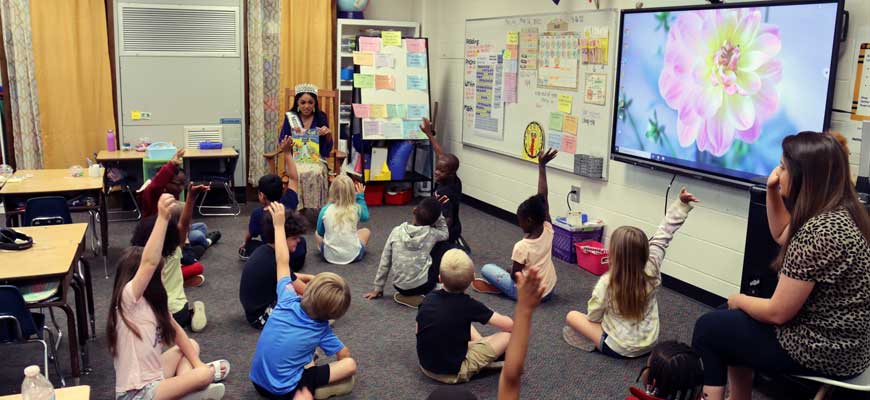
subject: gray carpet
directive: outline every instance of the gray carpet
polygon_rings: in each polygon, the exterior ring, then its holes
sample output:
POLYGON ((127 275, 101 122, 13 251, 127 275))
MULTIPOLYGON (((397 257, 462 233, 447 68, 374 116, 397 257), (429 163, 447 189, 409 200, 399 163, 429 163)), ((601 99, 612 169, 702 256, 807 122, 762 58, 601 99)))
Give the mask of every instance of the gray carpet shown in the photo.
MULTIPOLYGON (((349 313, 335 323, 334 330, 349 348, 359 365, 357 385, 348 399, 423 399, 439 385, 425 377, 419 370, 415 348, 414 325, 415 311, 391 301, 392 288, 388 285, 384 298, 370 301, 361 297, 371 287, 383 243, 392 228, 411 217, 411 207, 372 207, 370 222, 363 224, 374 231, 364 262, 343 266, 328 265, 316 256, 313 238, 308 234, 309 254, 304 272, 333 271, 343 276, 352 287, 353 299, 349 313)), ((566 313, 573 309, 585 309, 585 303, 597 278, 573 265, 557 262, 558 281, 554 299, 540 306, 535 315, 523 383, 523 398, 535 399, 623 399, 645 361, 639 360, 624 361, 607 358, 597 353, 586 353, 573 349, 562 341, 561 331, 566 313)), ((232 373, 226 382, 228 399, 258 398, 247 377, 259 332, 247 326, 238 297, 238 285, 242 264, 237 255, 237 249, 244 236, 250 211, 255 203, 248 203, 240 217, 198 218, 223 233, 223 239, 206 253, 203 260, 207 280, 202 287, 188 289, 188 299, 205 301, 209 324, 205 331, 191 336, 202 344, 204 362, 224 357, 232 363, 232 373)), ((462 210, 463 234, 473 248, 472 257, 478 267, 486 262, 508 265, 513 244, 521 235, 520 228, 465 205, 462 210)), ((112 280, 103 279, 102 263, 90 255, 95 281, 97 339, 89 344, 92 372, 81 378, 81 383, 91 385, 93 399, 113 398, 114 378, 112 360, 107 350, 104 331, 112 280)), ((694 321, 710 308, 664 288, 660 293, 661 338, 690 342, 694 321)), ((0 395, 19 392, 24 366, 41 363, 41 346, 35 344, 24 346, 4 346, 5 362, 0 363, 0 395)), ((110 222, 110 254, 113 258, 128 244, 134 222, 110 222)), ((483 399, 495 399, 497 391, 498 372, 485 374, 464 385, 483 399)), ((500 313, 512 316, 514 303, 504 298, 471 292, 473 296, 500 313)), ((63 373, 71 384, 67 343, 65 337, 59 353, 63 373)), ((51 377, 55 385, 59 383, 52 368, 51 377)), ((484 334, 492 332, 491 328, 482 328, 484 334)))

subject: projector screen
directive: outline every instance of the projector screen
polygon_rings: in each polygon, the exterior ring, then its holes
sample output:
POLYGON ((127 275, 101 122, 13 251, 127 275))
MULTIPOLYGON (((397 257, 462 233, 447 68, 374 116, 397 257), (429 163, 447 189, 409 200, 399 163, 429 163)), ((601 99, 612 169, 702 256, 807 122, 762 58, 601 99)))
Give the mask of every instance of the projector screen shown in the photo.
POLYGON ((760 184, 780 162, 782 138, 801 131, 822 131, 828 128, 843 2, 836 0, 735 3, 731 5, 627 10, 622 12, 612 144, 612 159, 736 185, 760 184))

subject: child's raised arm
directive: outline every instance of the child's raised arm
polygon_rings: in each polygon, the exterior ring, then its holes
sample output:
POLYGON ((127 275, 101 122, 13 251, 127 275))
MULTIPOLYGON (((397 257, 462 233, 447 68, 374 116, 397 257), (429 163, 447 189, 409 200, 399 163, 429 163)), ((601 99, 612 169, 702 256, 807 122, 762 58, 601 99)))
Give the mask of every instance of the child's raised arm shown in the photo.
POLYGON ((284 206, 279 202, 271 202, 267 208, 272 217, 275 238, 274 243, 276 259, 276 272, 277 280, 281 280, 284 276, 291 276, 289 264, 290 257, 286 239, 284 224, 286 218, 284 206))
POLYGON ((160 263, 162 259, 161 253, 169 221, 172 213, 171 209, 175 205, 176 201, 172 194, 165 193, 160 196, 158 203, 158 215, 151 233, 147 241, 142 254, 139 267, 131 282, 134 300, 138 301, 141 298, 157 267, 160 263))
POLYGON ((354 185, 356 193, 355 201, 358 207, 358 214, 360 222, 365 222, 369 220, 369 212, 364 195, 366 186, 360 182, 355 182, 354 185))
POLYGON ((180 246, 183 246, 188 235, 192 219, 194 204, 199 194, 210 189, 209 185, 197 185, 189 184, 188 189, 188 198, 184 205, 178 224, 179 237, 181 237, 180 246))
POLYGON ((287 188, 297 192, 299 191, 299 176, 296 164, 293 155, 293 141, 292 136, 287 136, 280 144, 280 149, 284 154, 285 173, 287 174, 288 178, 287 188))
POLYGON ((513 329, 507 348, 505 356, 505 363, 499 381, 498 399, 502 400, 509 399, 519 399, 521 377, 523 373, 525 361, 531 329, 532 314, 539 304, 547 287, 543 284, 538 268, 531 268, 527 274, 520 273, 516 274, 518 298, 515 310, 513 329))
POLYGON ((428 118, 423 118, 423 123, 420 127, 421 131, 424 132, 429 140, 437 157, 440 157, 444 155, 444 152, 441 144, 436 141, 434 137, 435 133, 435 128, 428 118))
POLYGON ((546 165, 556 157, 558 153, 558 151, 554 149, 550 148, 545 152, 541 152, 538 156, 539 175, 538 180, 538 190, 537 194, 542 197, 545 208, 545 221, 551 221, 549 210, 548 197, 548 188, 546 170, 546 165))
POLYGON ((673 237, 675 232, 681 227, 693 207, 690 203, 699 201, 694 195, 686 191, 686 187, 682 187, 679 195, 680 201, 671 205, 657 230, 649 241, 649 260, 656 268, 655 276, 657 276, 660 270, 662 261, 665 255, 665 251, 673 237))

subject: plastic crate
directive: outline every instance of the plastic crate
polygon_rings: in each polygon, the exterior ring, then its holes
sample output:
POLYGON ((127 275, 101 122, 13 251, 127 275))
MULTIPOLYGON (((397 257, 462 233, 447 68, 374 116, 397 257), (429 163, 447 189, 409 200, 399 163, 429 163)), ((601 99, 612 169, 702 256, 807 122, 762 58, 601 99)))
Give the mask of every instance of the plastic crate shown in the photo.
POLYGON ((601 275, 609 270, 609 255, 608 250, 604 248, 603 244, 598 241, 585 241, 574 244, 576 251, 577 265, 582 268, 596 275, 601 275))
POLYGON ((554 224, 553 223, 554 235, 552 246, 552 255, 558 259, 571 264, 577 263, 576 254, 574 244, 578 242, 589 241, 601 241, 603 234, 603 227, 593 227, 586 229, 572 232, 554 224))
POLYGON ((173 158, 177 150, 176 147, 169 143, 165 142, 156 142, 149 145, 146 150, 146 157, 144 158, 155 160, 169 160, 173 158))
POLYGON ((365 201, 368 206, 379 206, 384 204, 384 185, 371 184, 366 186, 364 195, 365 201))
POLYGON ((386 192, 385 199, 385 204, 390 205, 403 205, 407 204, 411 202, 413 198, 413 189, 406 189, 393 192, 386 192))

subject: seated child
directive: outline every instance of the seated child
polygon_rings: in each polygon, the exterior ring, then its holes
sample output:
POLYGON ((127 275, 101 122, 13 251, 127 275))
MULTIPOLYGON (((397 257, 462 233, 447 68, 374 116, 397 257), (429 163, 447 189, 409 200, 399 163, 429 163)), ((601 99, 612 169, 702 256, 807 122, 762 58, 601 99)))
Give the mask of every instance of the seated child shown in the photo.
MULTIPOLYGON (((246 262, 240 279, 239 298, 244 310, 247 321, 255 328, 262 329, 272 312, 278 298, 274 290, 277 280, 275 272, 277 267, 273 217, 270 213, 264 212, 261 223, 262 236, 265 244, 257 248, 246 262)), ((291 210, 287 214, 284 224, 284 240, 278 240, 284 242, 291 253, 303 243, 301 235, 305 233, 306 227, 305 221, 298 214, 291 210)), ((301 296, 304 292, 306 285, 314 276, 305 274, 295 274, 291 269, 291 279, 295 292, 301 296)), ((277 202, 269 204, 281 204, 277 202)))
MULTIPOLYGON (((181 264, 182 252, 182 240, 189 224, 193 206, 193 200, 185 203, 181 216, 171 215, 170 224, 166 230, 162 253, 164 264, 161 270, 161 280, 166 292, 169 311, 177 323, 183 327, 188 327, 194 332, 200 332, 206 327, 207 320, 203 301, 194 301, 191 308, 184 290, 185 285, 184 272, 181 264)), ((158 218, 155 214, 144 218, 137 224, 130 242, 132 246, 144 246, 151 235, 158 218)), ((198 186, 191 186, 191 196, 196 196, 203 189, 198 186)), ((188 279, 204 281, 201 274, 188 279)), ((176 203, 171 213, 176 215, 178 207, 176 203)), ((202 272, 201 266, 200 265, 194 272, 202 272)))
POLYGON ((444 287, 427 295, 420 306, 417 315, 416 349, 421 368, 426 376, 443 383, 452 384, 467 382, 484 368, 493 363, 504 353, 510 339, 513 322, 510 318, 495 312, 464 293, 474 278, 474 266, 467 254, 458 249, 451 249, 444 254, 440 270, 440 279, 444 287), (472 322, 491 325, 503 331, 483 338, 472 325, 472 322))
POLYGON ((367 228, 357 229, 358 222, 366 222, 369 217, 368 209, 364 197, 365 186, 360 183, 354 183, 352 179, 346 175, 340 175, 335 178, 329 190, 328 203, 321 209, 317 221, 317 231, 315 237, 322 256, 327 262, 335 264, 348 264, 362 260, 365 254, 365 249, 371 233, 367 228))
POLYGON ((462 228, 459 216, 459 210, 462 199, 462 183, 457 173, 459 166, 459 160, 455 155, 445 152, 440 144, 435 139, 435 129, 428 119, 424 118, 420 128, 427 136, 437 157, 434 174, 435 185, 434 190, 434 197, 442 203, 442 213, 446 219, 449 232, 449 240, 436 244, 432 251, 433 265, 439 266, 442 254, 452 248, 462 248, 469 252, 468 245, 460 241, 462 228))
POLYGON ((441 214, 441 205, 433 196, 425 199, 413 210, 413 222, 410 224, 406 222, 393 229, 385 244, 374 282, 375 289, 364 296, 369 299, 381 297, 386 281, 391 269, 393 270, 393 286, 397 292, 393 297, 396 302, 414 308, 418 307, 426 294, 432 290, 437 283, 439 268, 433 265, 430 252, 435 244, 448 238, 448 229, 444 218, 441 214))
POLYGON ((219 399, 223 397, 225 389, 223 384, 217 382, 223 381, 230 371, 230 365, 225 359, 206 364, 199 359, 200 349, 198 343, 188 338, 183 328, 173 320, 167 307, 167 293, 164 289, 162 281, 154 272, 164 266, 165 258, 161 257, 161 247, 165 250, 164 239, 170 235, 167 228, 174 225, 170 222, 172 209, 175 199, 166 193, 157 200, 157 214, 150 217, 153 222, 148 234, 144 248, 136 246, 123 249, 118 263, 106 329, 109 348, 112 355, 115 372, 115 398, 124 400, 133 399, 154 399, 181 398, 189 394, 195 394, 195 398, 219 399), (164 346, 173 346, 164 352, 160 351, 164 346))
POLYGON ((692 208, 691 202, 698 202, 697 198, 682 187, 678 200, 673 203, 652 238, 648 240, 646 234, 638 228, 629 226, 618 227, 611 235, 609 246, 609 271, 601 276, 595 286, 588 302, 587 315, 576 311, 569 312, 566 317, 567 326, 563 330, 563 337, 569 344, 587 351, 599 350, 603 354, 617 358, 628 358, 639 357, 649 352, 656 343, 659 333, 659 319, 656 295, 661 282, 661 265, 665 256, 665 251, 674 234, 683 224, 692 208))
MULTIPOLYGON (((280 176, 270 174, 260 178, 258 184, 258 200, 263 207, 258 208, 253 211, 249 220, 248 229, 244 242, 238 251, 241 259, 246 260, 253 254, 255 250, 263 244, 263 241, 259 240, 264 231, 271 231, 271 224, 266 225, 268 229, 263 230, 263 218, 265 213, 264 208, 268 206, 271 202, 279 201, 281 198, 282 184, 280 176)), ((304 237, 298 236, 299 242, 295 249, 291 251, 291 271, 298 272, 303 268, 307 251, 307 245, 304 237)), ((290 205, 283 203, 288 214, 295 213, 295 205, 290 205)))
MULTIPOLYGON (((251 365, 249 377, 258 393, 269 398, 320 398, 349 393, 353 385, 357 366, 348 349, 333 333, 328 321, 342 317, 350 306, 351 294, 347 283, 338 275, 326 272, 319 274, 308 284, 304 297, 299 297, 291 287, 291 273, 289 267, 289 250, 285 241, 277 240, 275 244, 277 291, 278 301, 258 341, 251 365), (319 346, 327 356, 337 355, 337 361, 324 365, 306 367, 312 360, 314 352, 319 346)), ((275 237, 285 237, 285 214, 283 205, 277 202, 269 205, 267 210, 272 216, 275 237)), ((290 222, 291 227, 300 222, 290 222)))
POLYGON ((538 153, 539 160, 538 193, 532 196, 519 205, 517 212, 518 223, 524 234, 523 239, 515 244, 511 257, 513 264, 511 273, 494 264, 485 264, 480 271, 483 278, 476 278, 472 285, 475 290, 483 293, 502 294, 512 299, 517 300, 517 290, 514 281, 516 273, 521 271, 525 272, 532 267, 538 268, 544 283, 547 289, 543 301, 550 299, 556 284, 557 278, 552 258, 552 244, 554 233, 549 214, 546 166, 559 153, 552 149, 538 153))
POLYGON ((688 345, 674 341, 664 341, 655 346, 637 380, 643 385, 643 389, 629 387, 631 395, 625 400, 703 400, 703 367, 700 356, 688 345))

